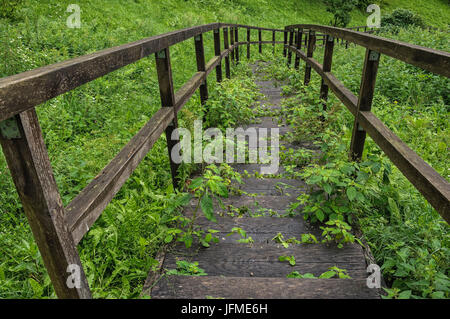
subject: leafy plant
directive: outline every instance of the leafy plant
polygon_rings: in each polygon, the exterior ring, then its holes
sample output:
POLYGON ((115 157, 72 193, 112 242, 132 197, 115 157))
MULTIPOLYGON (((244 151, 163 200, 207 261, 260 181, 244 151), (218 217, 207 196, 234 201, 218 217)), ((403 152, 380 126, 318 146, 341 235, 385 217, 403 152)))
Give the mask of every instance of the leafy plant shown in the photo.
POLYGON ((289 264, 292 266, 295 266, 296 265, 296 261, 294 256, 286 256, 282 255, 284 256, 279 256, 278 260, 282 262, 286 261, 290 263, 289 264))
POLYGON ((169 270, 165 272, 166 275, 191 276, 205 276, 207 275, 201 267, 200 269, 198 262, 192 262, 192 263, 182 260, 178 260, 177 262, 176 260, 177 268, 178 269, 173 270, 169 270))

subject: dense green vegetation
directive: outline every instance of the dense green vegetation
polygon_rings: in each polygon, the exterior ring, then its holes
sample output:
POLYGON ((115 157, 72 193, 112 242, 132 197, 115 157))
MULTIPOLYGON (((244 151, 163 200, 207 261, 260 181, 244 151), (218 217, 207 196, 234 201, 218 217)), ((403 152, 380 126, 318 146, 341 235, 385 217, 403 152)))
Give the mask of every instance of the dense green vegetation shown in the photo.
MULTIPOLYGON (((68 1, 31 0, 20 2, 2 0, 0 19, 0 77, 7 76, 99 50, 185 27, 218 21, 276 27, 294 23, 328 24, 332 17, 323 1, 207 0, 133 1, 105 0, 80 2, 82 28, 69 30, 66 25, 68 1)), ((363 164, 348 164, 346 155, 352 124, 352 117, 335 98, 330 97, 331 111, 324 114, 327 120, 323 127, 306 127, 295 121, 291 123, 298 131, 322 140, 324 156, 320 164, 305 171, 322 177, 337 172, 339 181, 348 182, 348 169, 367 173, 351 185, 324 185, 321 179, 310 183, 338 195, 359 218, 362 231, 389 283, 403 292, 422 297, 448 297, 449 241, 448 226, 369 139, 363 164), (352 187, 358 192, 348 191, 352 187)), ((159 93, 153 57, 149 57, 47 102, 37 109, 57 182, 65 204, 69 203, 97 174, 160 107, 159 93)), ((95 298, 138 298, 147 273, 156 262, 153 258, 162 244, 170 239, 172 222, 177 218, 178 208, 186 202, 185 194, 176 193, 172 190, 168 160, 165 139, 161 138, 78 247, 95 298)), ((450 86, 448 81, 399 62, 383 57, 373 111, 398 135, 442 175, 447 177, 448 147, 448 109, 450 86)), ((55 296, 13 185, 3 155, 0 151, 0 298, 46 298, 55 296)), ((220 94, 214 80, 209 80, 211 113, 207 119, 211 125, 248 117, 247 108, 239 108, 240 114, 232 111, 231 96, 239 96, 239 103, 249 105, 254 101, 253 84, 247 78, 248 68, 244 65, 234 69, 233 80, 224 82, 220 94), (225 102, 230 106, 229 116, 220 119, 220 105, 225 102)), ((267 55, 273 62, 271 72, 281 78, 288 76, 291 84, 286 87, 286 93, 302 93, 285 106, 303 121, 316 124, 318 76, 307 89, 301 86, 303 75, 286 69, 285 64, 267 55)), ((401 6, 420 14, 427 25, 439 28, 447 28, 450 14, 446 1, 434 0, 424 1, 384 0, 381 6, 383 14, 401 6)), ((333 68, 340 79, 357 94, 364 50, 338 48, 333 68)), ((188 41, 171 48, 175 87, 179 88, 196 70, 193 43, 188 41)), ((434 48, 449 50, 448 36, 444 31, 402 30, 383 35, 434 48)), ((180 125, 188 128, 201 113, 199 98, 194 96, 180 115, 180 125)), ((359 9, 353 9, 350 25, 364 25, 367 14, 359 9)), ((213 56, 212 34, 205 38, 207 61, 213 56)), ((182 173, 185 178, 196 166, 185 166, 182 173)), ((320 198, 310 199, 311 206, 320 204, 320 198)), ((400 292, 393 289, 392 294, 397 296, 400 292)))

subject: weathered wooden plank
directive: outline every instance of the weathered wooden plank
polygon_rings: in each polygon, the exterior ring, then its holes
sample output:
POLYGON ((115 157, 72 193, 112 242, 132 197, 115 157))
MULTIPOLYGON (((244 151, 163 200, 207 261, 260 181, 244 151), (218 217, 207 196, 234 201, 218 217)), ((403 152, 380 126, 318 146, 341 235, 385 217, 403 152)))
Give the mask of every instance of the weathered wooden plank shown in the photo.
POLYGON ((341 263, 351 263, 357 261, 365 263, 362 247, 357 244, 346 244, 343 248, 339 248, 335 245, 309 244, 297 245, 292 245, 288 248, 264 244, 245 244, 223 243, 206 248, 194 245, 188 249, 185 248, 184 243, 177 243, 176 247, 169 252, 174 255, 181 254, 185 256, 190 256, 194 259, 212 260, 217 259, 217 256, 221 256, 222 261, 227 262, 240 262, 247 261, 256 263, 261 262, 278 262, 279 255, 294 256, 297 262, 308 263, 324 263, 328 264, 341 263))
POLYGON ((272 33, 272 42, 273 50, 273 54, 275 54, 275 49, 276 37, 276 33, 274 30, 272 33))
POLYGON ((69 60, 0 79, 0 121, 4 120, 26 110, 102 76, 154 53, 161 51, 165 48, 188 39, 202 33, 218 28, 221 24, 211 24, 184 29, 148 38, 138 41, 104 50, 91 54, 69 60))
MULTIPOLYGON (((216 29, 212 32, 214 32, 214 44, 215 56, 217 57, 221 57, 221 48, 220 33, 220 29, 216 29)), ((222 64, 221 62, 222 58, 220 58, 220 60, 217 65, 216 68, 216 78, 217 82, 222 82, 222 64)))
MULTIPOLYGON (((240 57, 240 50, 239 46, 236 46, 235 51, 236 64, 237 63, 239 63, 240 57)), ((235 35, 235 42, 238 43, 239 43, 239 27, 237 27, 234 29, 235 35)))
POLYGON ((450 77, 450 53, 448 52, 428 48, 396 40, 384 38, 377 36, 365 33, 328 26, 312 25, 292 25, 287 28, 298 28, 300 27, 307 28, 330 35, 337 38, 340 38, 367 48, 413 65, 434 73, 448 77, 450 77))
MULTIPOLYGON (((179 256, 178 259, 186 260, 192 262, 198 262, 200 267, 210 276, 243 277, 241 278, 252 277, 264 278, 271 277, 285 277, 294 271, 296 271, 302 274, 307 273, 311 273, 317 277, 329 270, 329 267, 336 266, 347 271, 352 278, 359 279, 367 278, 366 266, 362 258, 359 263, 353 263, 349 262, 343 263, 327 263, 305 262, 297 261, 295 266, 291 266, 286 262, 281 262, 276 259, 272 261, 263 261, 253 262, 253 260, 244 259, 239 261, 226 261, 218 256, 211 259, 205 259, 200 256, 186 257, 179 256)), ((163 267, 166 269, 177 269, 176 263, 177 258, 169 253, 166 257, 163 267)), ((237 250, 242 249, 245 251, 241 244, 232 244, 237 250)), ((279 249, 279 256, 283 255, 283 250, 279 249)), ((225 242, 221 242, 217 245, 223 245, 225 242)), ((260 253, 265 254, 262 250, 260 253)))
POLYGON ((212 229, 218 230, 221 233, 230 233, 232 228, 239 227, 243 229, 249 233, 272 234, 272 238, 280 232, 285 236, 294 236, 298 237, 300 233, 308 232, 309 228, 302 217, 290 218, 268 217, 260 217, 256 218, 246 217, 238 217, 234 218, 230 217, 217 217, 217 223, 210 221, 204 217, 198 217, 195 224, 205 230, 212 229))
MULTIPOLYGON (((325 42, 324 60, 322 68, 323 72, 331 72, 332 63, 333 55, 334 42, 334 38, 330 37, 331 36, 326 36, 325 39, 326 44, 325 42)), ((328 96, 328 87, 326 84, 324 79, 322 79, 320 93, 320 97, 323 102, 323 106, 325 110, 326 108, 326 103, 328 96)))
POLYGON ((230 44, 233 49, 232 48, 231 55, 231 60, 234 61, 235 61, 235 48, 234 43, 235 45, 235 38, 234 40, 235 34, 234 27, 231 27, 230 30, 230 44))
POLYGON ((176 107, 176 103, 174 91, 170 52, 169 48, 167 48, 155 54, 156 65, 159 87, 161 102, 162 107, 168 107, 172 108, 174 115, 172 120, 165 129, 171 173, 173 185, 174 189, 179 187, 178 169, 180 165, 172 160, 172 151, 176 145, 179 139, 177 132, 178 124, 177 113, 175 107, 176 107))
POLYGON ((157 286, 152 290, 152 299, 202 299, 211 298, 238 299, 349 299, 380 299, 380 291, 377 289, 371 289, 367 288, 366 279, 347 279, 343 280, 333 279, 306 279, 284 278, 261 278, 229 277, 207 276, 196 277, 186 276, 169 276, 161 279, 157 286))
MULTIPOLYGON (((357 108, 357 112, 364 111, 370 111, 372 103, 375 88, 377 72, 379 63, 380 54, 367 48, 366 52, 364 65, 357 108)), ((354 121, 350 150, 350 159, 357 161, 361 160, 364 148, 366 133, 363 128, 359 124, 357 115, 354 121)))
MULTIPOLYGON (((309 32, 308 41, 307 56, 308 58, 312 58, 314 52, 316 39, 315 32, 310 30, 309 32)), ((311 65, 308 63, 307 62, 305 68, 304 85, 309 85, 311 74, 311 65)))
MULTIPOLYGON (((289 33, 289 46, 292 46, 294 42, 294 30, 291 30, 289 33)), ((288 67, 290 67, 292 60, 292 51, 290 50, 288 50, 288 54, 287 63, 288 67)))
MULTIPOLYGON (((197 67, 197 71, 201 72, 205 72, 206 68, 204 50, 203 36, 204 35, 200 34, 196 36, 195 35, 194 39, 196 55, 197 67)), ((206 102, 208 98, 208 92, 207 81, 205 77, 204 81, 200 87, 200 95, 201 103, 203 106, 206 102)))
POLYGON ((0 134, 0 140, 6 160, 33 234, 58 298, 82 299, 91 297, 89 286, 74 242, 70 232, 64 220, 64 209, 50 163, 37 116, 35 110, 31 109, 14 117, 14 122, 17 126, 20 137, 11 139, 5 138, 0 134), (70 273, 76 269, 68 269, 69 266, 78 266, 80 283, 79 288, 70 288, 67 284, 70 273))
MULTIPOLYGON (((229 80, 231 76, 230 67, 230 59, 229 54, 227 54, 225 60, 225 64, 226 76, 229 80)), ((229 48, 229 41, 228 28, 224 28, 223 30, 224 38, 224 46, 225 50, 228 50, 229 48)))
POLYGON ((261 55, 262 51, 262 30, 260 29, 258 29, 258 33, 259 47, 259 52, 261 55))
POLYGON ((250 43, 251 39, 251 29, 249 28, 247 28, 247 59, 250 59, 251 53, 250 51, 251 49, 250 43))
POLYGON ((129 177, 173 119, 174 113, 172 107, 164 107, 156 112, 156 113, 149 121, 130 141, 108 165, 96 177, 66 208, 65 220, 76 244, 78 244, 84 235, 98 218, 105 208, 129 177))
MULTIPOLYGON (((297 31, 297 35, 296 48, 297 50, 301 50, 302 36, 303 34, 302 29, 298 29, 297 31)), ((294 67, 298 70, 299 69, 300 57, 298 53, 299 52, 296 52, 295 63, 294 67)))
POLYGON ((374 114, 369 111, 361 111, 358 118, 359 122, 375 142, 387 155, 391 160, 404 175, 419 191, 445 220, 450 224, 450 184, 401 140, 378 119, 374 114))

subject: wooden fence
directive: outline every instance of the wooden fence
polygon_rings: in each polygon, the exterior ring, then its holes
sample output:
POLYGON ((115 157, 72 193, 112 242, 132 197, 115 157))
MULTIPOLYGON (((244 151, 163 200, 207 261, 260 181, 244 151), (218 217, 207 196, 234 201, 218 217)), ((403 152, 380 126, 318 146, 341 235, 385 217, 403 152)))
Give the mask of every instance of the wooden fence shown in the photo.
MULTIPOLYGON (((167 33, 4 78, 0 80, 0 140, 5 157, 26 215, 58 298, 91 298, 91 292, 77 250, 78 244, 149 151, 160 136, 165 132, 169 155, 176 142, 170 138, 178 124, 177 113, 199 88, 202 105, 208 98, 207 76, 215 69, 217 82, 223 81, 222 63, 225 59, 225 77, 230 78, 230 59, 238 64, 240 57, 239 46, 247 45, 247 57, 250 57, 250 45, 257 44, 261 53, 263 44, 275 46, 281 44, 290 65, 292 54, 296 54, 295 67, 299 68, 299 59, 306 61, 305 84, 309 82, 312 67, 322 77, 321 98, 326 101, 329 87, 349 109, 355 117, 355 126, 351 148, 353 160, 361 157, 366 131, 441 215, 449 222, 449 184, 396 136, 370 112, 374 86, 380 53, 391 56, 438 74, 450 76, 449 64, 450 58, 448 53, 381 38, 355 31, 314 25, 297 25, 279 29, 262 28, 233 24, 214 23, 167 33), (84 190, 64 208, 53 173, 35 109, 39 104, 152 54, 155 54, 161 101, 161 107, 146 124, 84 190), (333 45, 337 37, 367 48, 360 98, 356 97, 337 80, 331 72, 333 45), (175 93, 174 89, 169 47, 192 38, 194 42, 198 72, 175 93), (205 62, 203 36, 207 32, 213 32, 215 55, 209 62, 205 62), (317 37, 322 37, 325 48, 325 58, 323 66, 312 58, 317 37), (67 283, 72 265, 77 265, 80 272, 80 286, 72 288, 67 283), (262 32, 271 32, 273 41, 262 41, 262 32), (239 30, 247 30, 247 41, 239 41, 239 30), (308 52, 300 51, 304 34, 308 52), (258 40, 252 41, 250 30, 257 30, 258 40), (277 41, 277 33, 283 33, 283 41, 277 41), (221 33, 223 37, 223 50, 221 46, 221 33)), ((178 166, 170 158, 173 186, 178 187, 177 172, 178 166)))

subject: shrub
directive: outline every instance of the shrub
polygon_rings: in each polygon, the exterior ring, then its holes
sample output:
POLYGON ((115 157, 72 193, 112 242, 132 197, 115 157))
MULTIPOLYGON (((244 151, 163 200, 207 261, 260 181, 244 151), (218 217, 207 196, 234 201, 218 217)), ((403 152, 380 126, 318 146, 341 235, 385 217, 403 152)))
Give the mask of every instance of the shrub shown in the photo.
POLYGON ((421 16, 411 11, 406 9, 399 8, 394 10, 391 14, 387 16, 382 18, 382 26, 387 27, 393 27, 406 28, 410 26, 426 27, 421 16))

